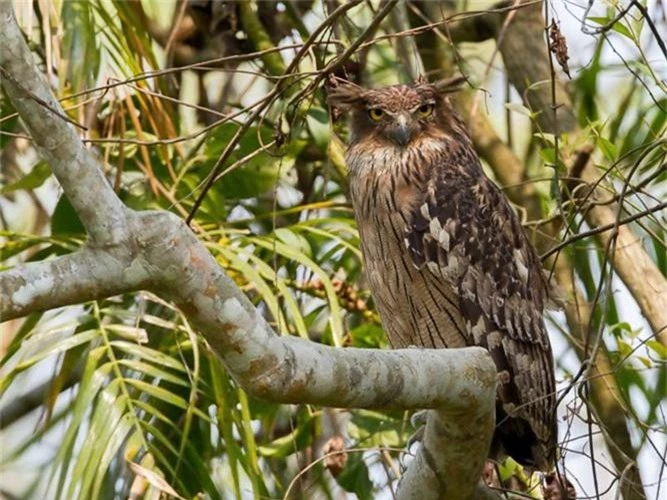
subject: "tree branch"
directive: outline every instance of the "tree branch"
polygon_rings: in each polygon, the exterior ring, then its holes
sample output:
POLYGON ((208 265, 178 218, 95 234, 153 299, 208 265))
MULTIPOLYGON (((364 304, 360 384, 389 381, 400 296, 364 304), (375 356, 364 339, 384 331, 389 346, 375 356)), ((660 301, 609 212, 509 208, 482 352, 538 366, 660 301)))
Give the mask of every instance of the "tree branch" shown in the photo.
POLYGON ((124 216, 124 207, 104 178, 101 162, 80 141, 72 125, 66 123, 60 115, 65 114, 50 88, 43 74, 38 71, 32 55, 14 18, 11 2, 0 2, 0 48, 0 65, 3 74, 11 74, 11 79, 2 76, 2 85, 32 136, 42 138, 37 143, 40 152, 61 184, 70 202, 77 212, 93 243, 101 246, 118 241, 122 231, 122 220, 124 216))
MULTIPOLYGON (((475 488, 475 482, 465 483, 466 489, 460 490, 462 484, 452 480, 458 475, 467 476, 472 461, 480 461, 473 466, 482 470, 486 456, 486 451, 478 446, 482 444, 475 438, 475 434, 492 434, 495 427, 495 419, 493 415, 486 415, 479 413, 473 416, 474 422, 466 429, 452 423, 472 416, 467 409, 465 413, 452 412, 444 413, 431 412, 424 433, 424 440, 413 462, 401 480, 397 500, 403 500, 417 498, 424 499, 439 498, 455 500, 470 498, 474 493, 474 498, 501 498, 498 494, 480 485, 475 488), (445 448, 450 450, 445 454, 441 450, 445 448), (448 471, 446 475, 440 472, 448 471)), ((474 407, 477 403, 471 401, 469 408, 474 407)))
POLYGON ((81 302, 145 288, 175 302, 200 331, 239 384, 252 395, 275 402, 363 408, 432 409, 422 447, 399 492, 402 498, 419 496, 458 499, 472 498, 491 440, 495 420, 496 367, 485 349, 475 347, 453 350, 408 349, 388 351, 334 348, 291 337, 279 337, 182 221, 168 212, 135 212, 127 209, 113 193, 102 173, 99 161, 85 149, 73 130, 58 114, 63 112, 42 75, 37 71, 15 20, 10 2, 0 2, 0 64, 13 78, 2 78, 3 86, 55 174, 91 237, 91 245, 69 255, 45 262, 26 264, 0 273, 0 303, 3 320, 54 307, 81 302), (423 490, 431 483, 418 483, 413 478, 429 475, 441 489, 423 490), (49 104, 49 109, 37 104, 32 95, 49 104))
MULTIPOLYGON (((614 203, 613 208, 601 205, 593 205, 586 211, 586 220, 595 228, 608 227, 612 229, 596 234, 602 247, 607 248, 613 238, 616 239, 614 251, 610 253, 611 263, 621 279, 635 299, 656 337, 663 345, 667 347, 667 280, 656 264, 647 253, 641 240, 632 230, 629 225, 619 225, 618 205, 614 203)), ((594 185, 600 181, 590 164, 583 172, 583 177, 590 185, 594 185)))

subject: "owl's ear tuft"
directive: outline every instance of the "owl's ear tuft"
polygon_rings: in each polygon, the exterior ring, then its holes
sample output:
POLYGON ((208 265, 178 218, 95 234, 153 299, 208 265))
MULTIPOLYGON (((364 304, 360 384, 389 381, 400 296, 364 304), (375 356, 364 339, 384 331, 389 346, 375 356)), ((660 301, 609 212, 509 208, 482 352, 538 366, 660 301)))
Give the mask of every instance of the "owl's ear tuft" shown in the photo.
POLYGON ((448 94, 455 93, 461 90, 462 85, 467 82, 468 82, 468 78, 464 75, 452 77, 451 78, 443 79, 437 81, 432 84, 435 88, 437 92, 444 94, 448 94))
POLYGON ((363 103, 365 90, 361 87, 351 82, 336 78, 327 88, 328 94, 327 102, 331 105, 344 108, 363 103))

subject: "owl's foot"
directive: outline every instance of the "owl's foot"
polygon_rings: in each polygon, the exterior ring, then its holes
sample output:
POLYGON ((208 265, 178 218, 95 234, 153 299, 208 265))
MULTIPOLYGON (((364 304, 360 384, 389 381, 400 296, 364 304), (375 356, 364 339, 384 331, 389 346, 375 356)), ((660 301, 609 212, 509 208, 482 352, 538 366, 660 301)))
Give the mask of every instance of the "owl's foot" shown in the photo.
POLYGON ((405 452, 399 457, 399 464, 402 473, 407 469, 407 465, 404 459, 411 455, 410 450, 417 443, 421 443, 424 433, 429 410, 421 410, 415 412, 410 418, 410 423, 416 430, 408 439, 405 452))

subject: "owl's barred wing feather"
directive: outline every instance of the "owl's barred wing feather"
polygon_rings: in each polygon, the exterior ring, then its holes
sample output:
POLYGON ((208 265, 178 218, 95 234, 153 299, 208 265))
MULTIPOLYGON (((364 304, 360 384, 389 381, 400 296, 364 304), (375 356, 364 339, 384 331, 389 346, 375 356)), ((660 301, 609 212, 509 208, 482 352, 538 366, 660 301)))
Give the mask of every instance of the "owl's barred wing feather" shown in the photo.
POLYGON ((483 173, 477 158, 471 157, 447 158, 447 168, 433 168, 427 188, 406 230, 405 243, 417 268, 424 268, 449 284, 457 292, 461 313, 466 323, 469 345, 479 345, 488 349, 499 371, 498 431, 496 437, 506 452, 518 461, 548 470, 554 458, 556 437, 554 380, 551 350, 542 314, 547 295, 547 290, 538 258, 523 232, 517 217, 500 191, 483 173), (457 167, 452 161, 465 162, 465 166, 457 167), (471 162, 478 167, 471 169, 471 162))

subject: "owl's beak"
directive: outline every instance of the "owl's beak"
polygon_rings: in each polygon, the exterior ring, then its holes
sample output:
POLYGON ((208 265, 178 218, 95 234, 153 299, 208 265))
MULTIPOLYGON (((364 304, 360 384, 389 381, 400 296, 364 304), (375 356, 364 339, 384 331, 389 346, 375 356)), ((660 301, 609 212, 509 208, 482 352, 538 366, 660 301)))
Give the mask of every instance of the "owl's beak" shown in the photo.
POLYGON ((412 126, 408 117, 404 115, 400 115, 396 117, 396 123, 390 132, 391 139, 395 142, 401 146, 405 146, 409 143, 412 138, 414 130, 412 126))

